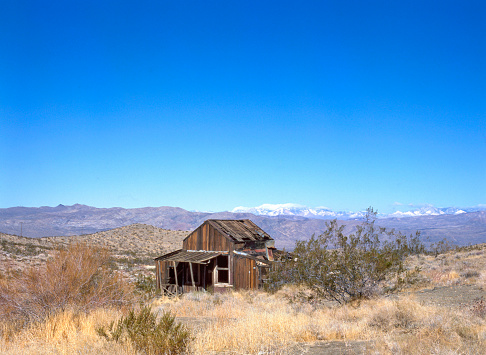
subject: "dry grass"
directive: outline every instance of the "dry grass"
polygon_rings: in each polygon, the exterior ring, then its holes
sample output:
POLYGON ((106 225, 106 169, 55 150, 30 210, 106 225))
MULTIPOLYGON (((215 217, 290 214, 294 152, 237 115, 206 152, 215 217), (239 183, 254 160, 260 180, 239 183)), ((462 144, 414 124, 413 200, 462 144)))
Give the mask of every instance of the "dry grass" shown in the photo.
POLYGON ((459 285, 477 285, 486 289, 486 244, 479 244, 469 247, 465 247, 458 250, 453 250, 437 256, 429 255, 421 255, 409 257, 407 261, 408 268, 413 268, 417 266, 421 269, 422 281, 419 286, 426 287, 448 286, 459 285))
MULTIPOLYGON (((280 295, 271 295, 259 292, 242 292, 222 295, 190 294, 178 299, 161 299, 155 302, 161 310, 171 310, 178 313, 178 318, 193 325, 194 339, 191 345, 191 354, 231 353, 236 354, 288 354, 295 343, 322 340, 367 340, 369 353, 380 354, 479 354, 486 346, 486 320, 473 314, 469 309, 455 310, 421 305, 411 297, 373 300, 358 304, 331 308, 313 307, 308 304, 290 303, 280 295)), ((123 314, 119 311, 98 309, 86 314, 65 311, 17 332, 9 338, 0 341, 0 352, 7 354, 95 354, 131 354, 136 353, 130 345, 108 342, 96 334, 96 328, 117 319, 123 314)))
POLYGON ((105 309, 99 309, 86 314, 70 311, 65 311, 49 317, 42 322, 32 324, 28 327, 19 332, 15 332, 9 339, 4 339, 0 340, 0 353, 5 354, 71 354, 75 353, 82 354, 135 354, 129 344, 118 344, 107 341, 97 335, 96 329, 99 325, 106 324, 121 316, 120 311, 105 309))
POLYGON ((319 340, 365 340, 370 342, 370 352, 387 353, 405 353, 428 354, 440 349, 439 353, 468 353, 468 349, 479 349, 486 344, 486 321, 467 310, 451 310, 437 307, 423 306, 412 297, 405 297, 397 299, 379 299, 341 307, 314 307, 306 303, 290 303, 279 294, 271 295, 260 292, 240 292, 223 295, 191 294, 178 299, 162 299, 157 302, 160 309, 173 311, 182 319, 194 324, 195 340, 192 345, 192 351, 196 354, 231 352, 246 354, 286 354, 292 346, 299 342, 313 342, 319 340))

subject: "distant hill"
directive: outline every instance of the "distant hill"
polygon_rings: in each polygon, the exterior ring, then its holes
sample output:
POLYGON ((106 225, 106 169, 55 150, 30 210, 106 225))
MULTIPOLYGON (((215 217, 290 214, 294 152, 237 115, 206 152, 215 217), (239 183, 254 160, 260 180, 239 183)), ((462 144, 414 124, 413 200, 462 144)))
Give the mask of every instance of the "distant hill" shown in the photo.
POLYGON ((49 242, 60 244, 68 244, 74 242, 85 242, 94 245, 107 248, 118 253, 133 254, 155 257, 181 248, 183 239, 188 235, 188 231, 177 231, 158 228, 151 225, 141 224, 138 223, 130 225, 96 233, 77 236, 67 236, 37 238, 33 240, 45 240, 49 242))
MULTIPOLYGON (((313 234, 320 234, 326 229, 326 220, 296 216, 275 216, 255 215, 248 213, 217 212, 219 213, 191 212, 177 207, 150 207, 130 209, 118 208, 98 208, 77 204, 70 206, 60 205, 56 207, 17 207, 0 209, 0 232, 34 238, 50 236, 68 236, 98 233, 101 239, 105 235, 101 232, 135 224, 146 224, 147 234, 152 226, 164 230, 181 231, 181 236, 194 229, 208 219, 251 219, 275 239, 278 248, 292 248, 297 240, 307 239, 313 234)), ((412 217, 379 219, 377 223, 385 227, 398 229, 406 233, 413 233, 417 230, 421 231, 423 238, 433 242, 446 238, 459 245, 482 243, 486 242, 486 211, 412 217)), ((346 230, 351 231, 356 224, 361 222, 357 219, 339 221, 346 225, 346 230)))
POLYGON ((6 272, 23 270, 27 266, 40 266, 44 265, 49 256, 53 256, 57 250, 70 244, 82 243, 107 249, 111 252, 112 260, 120 270, 133 271, 137 274, 141 273, 146 274, 147 268, 142 265, 153 265, 153 258, 174 250, 181 248, 182 242, 187 235, 187 231, 171 231, 144 224, 135 224, 110 230, 77 236, 67 236, 32 238, 0 233, 0 275, 6 272))

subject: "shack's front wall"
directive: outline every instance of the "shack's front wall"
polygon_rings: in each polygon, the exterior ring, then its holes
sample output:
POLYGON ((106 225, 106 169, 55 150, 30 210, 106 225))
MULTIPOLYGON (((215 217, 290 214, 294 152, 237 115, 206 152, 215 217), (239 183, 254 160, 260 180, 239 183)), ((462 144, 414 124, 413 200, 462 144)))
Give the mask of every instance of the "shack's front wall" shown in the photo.
MULTIPOLYGON (((258 289, 260 285, 261 271, 257 265, 255 260, 241 256, 237 254, 233 254, 233 258, 230 259, 229 283, 226 287, 231 287, 236 290, 243 289, 258 289)), ((188 263, 176 263, 178 278, 177 282, 182 292, 188 292, 197 290, 201 288, 206 289, 213 284, 214 260, 208 265, 201 265, 194 274, 196 280, 194 289, 190 276, 188 263)), ((159 261, 156 261, 156 274, 157 288, 161 289, 165 287, 169 284, 175 284, 175 280, 169 280, 168 268, 174 266, 172 261, 159 261)), ((221 287, 223 285, 214 285, 221 287)))
POLYGON ((234 244, 227 238, 221 233, 209 224, 209 223, 205 223, 195 230, 184 240, 183 245, 183 249, 188 250, 195 250, 218 251, 230 251, 230 252, 234 250, 234 244))

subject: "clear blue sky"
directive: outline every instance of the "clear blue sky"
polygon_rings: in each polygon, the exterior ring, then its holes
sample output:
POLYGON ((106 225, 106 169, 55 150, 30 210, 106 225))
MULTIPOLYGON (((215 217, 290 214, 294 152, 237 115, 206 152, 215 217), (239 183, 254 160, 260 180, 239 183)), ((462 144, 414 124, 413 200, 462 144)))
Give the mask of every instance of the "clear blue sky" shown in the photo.
POLYGON ((0 207, 33 206, 82 203, 98 207, 176 206, 191 210, 227 210, 233 207, 292 202, 310 206, 326 206, 336 210, 360 210, 372 205, 382 213, 394 209, 394 203, 465 207, 486 203, 486 1, 100 1, 6 1, 0 3, 0 207))

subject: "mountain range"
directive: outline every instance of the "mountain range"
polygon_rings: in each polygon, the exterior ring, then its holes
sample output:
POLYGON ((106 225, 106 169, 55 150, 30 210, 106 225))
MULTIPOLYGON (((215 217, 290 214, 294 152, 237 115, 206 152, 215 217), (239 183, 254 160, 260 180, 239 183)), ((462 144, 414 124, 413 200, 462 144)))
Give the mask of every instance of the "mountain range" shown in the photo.
MULTIPOLYGON (((55 207, 16 207, 0 209, 0 232, 28 237, 67 236, 89 234, 138 223, 146 224, 165 229, 185 231, 193 230, 207 219, 251 219, 275 239, 277 247, 290 249, 295 245, 295 241, 309 238, 312 234, 319 234, 323 232, 329 219, 337 219, 346 226, 344 231, 351 232, 356 225, 361 222, 364 212, 355 213, 336 212, 323 208, 313 209, 296 205, 265 205, 251 209, 237 208, 230 212, 192 212, 176 207, 150 207, 127 209, 118 207, 110 208, 99 208, 78 204, 70 206, 59 205, 55 207)), ((423 215, 412 214, 407 216, 392 214, 378 219, 377 223, 382 226, 399 230, 406 234, 415 233, 418 229, 425 241, 434 242, 446 238, 458 245, 476 244, 486 242, 486 210, 469 211, 464 209, 457 211, 450 209, 428 212, 423 210, 423 215)))
MULTIPOLYGON (((336 219, 345 220, 362 218, 366 215, 366 211, 351 212, 349 211, 333 211, 326 207, 317 207, 313 208, 297 204, 288 203, 284 204, 266 204, 256 207, 236 207, 230 212, 237 213, 250 213, 255 215, 278 216, 285 215, 299 216, 308 218, 329 219, 336 219)), ((428 216, 451 215, 482 211, 486 210, 486 205, 482 205, 468 208, 462 208, 452 207, 440 208, 430 205, 426 205, 415 209, 402 211, 398 210, 389 214, 378 214, 377 218, 411 217, 428 216)))

